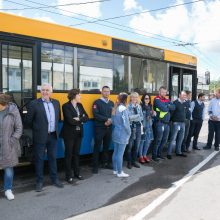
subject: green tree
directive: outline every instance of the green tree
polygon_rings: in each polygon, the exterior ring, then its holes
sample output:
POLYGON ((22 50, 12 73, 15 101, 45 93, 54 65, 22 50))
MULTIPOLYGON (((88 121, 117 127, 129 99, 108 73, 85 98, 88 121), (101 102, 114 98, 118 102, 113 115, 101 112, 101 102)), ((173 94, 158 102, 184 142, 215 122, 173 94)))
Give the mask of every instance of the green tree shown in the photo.
POLYGON ((214 93, 215 91, 215 89, 220 88, 220 79, 216 80, 214 80, 210 82, 209 89, 210 93, 214 93))

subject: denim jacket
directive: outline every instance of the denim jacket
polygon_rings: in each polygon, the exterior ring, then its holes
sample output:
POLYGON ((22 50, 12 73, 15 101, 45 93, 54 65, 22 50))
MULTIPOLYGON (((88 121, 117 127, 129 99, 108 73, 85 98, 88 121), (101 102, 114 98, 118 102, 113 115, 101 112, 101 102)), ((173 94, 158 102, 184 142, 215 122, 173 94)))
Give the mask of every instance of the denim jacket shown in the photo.
POLYGON ((128 111, 125 105, 121 104, 117 107, 115 114, 115 115, 112 116, 113 131, 112 132, 112 141, 121 144, 128 144, 129 139, 131 134, 131 130, 129 120, 128 111))
POLYGON ((138 103, 135 107, 137 108, 137 114, 135 114, 134 107, 135 106, 131 103, 129 103, 128 108, 129 114, 130 124, 132 125, 133 123, 137 123, 141 124, 141 123, 143 120, 143 115, 141 106, 138 103))

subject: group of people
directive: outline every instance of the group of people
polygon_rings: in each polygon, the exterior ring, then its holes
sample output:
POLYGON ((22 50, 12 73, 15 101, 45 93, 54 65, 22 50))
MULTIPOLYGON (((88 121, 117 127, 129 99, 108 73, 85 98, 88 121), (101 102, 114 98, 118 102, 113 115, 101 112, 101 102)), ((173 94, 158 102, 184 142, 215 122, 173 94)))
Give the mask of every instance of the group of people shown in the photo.
MULTIPOLYGON (((205 115, 204 94, 200 93, 197 100, 191 102, 191 93, 187 91, 181 91, 179 98, 172 102, 166 97, 167 93, 166 88, 162 86, 159 90, 159 95, 154 98, 153 103, 149 94, 144 94, 139 102, 139 93, 131 92, 129 104, 128 101, 128 93, 122 93, 119 94, 115 103, 109 99, 110 93, 110 87, 104 86, 101 91, 101 97, 93 102, 92 109, 94 120, 94 142, 92 172, 96 175, 99 171, 100 163, 100 152, 102 147, 101 167, 104 168, 113 169, 113 174, 119 177, 127 177, 130 175, 123 171, 123 160, 124 152, 126 152, 127 168, 132 169, 131 167, 140 168, 139 163, 148 163, 152 160, 156 162, 165 159, 163 149, 165 145, 168 145, 166 158, 171 159, 174 146, 176 156, 187 157, 185 153, 189 151, 191 139, 193 136, 193 149, 200 150, 197 144, 199 134, 205 115), (109 149, 112 142, 114 149, 111 158, 109 149), (152 146, 152 158, 148 156, 150 146, 152 146)), ((59 137, 63 137, 65 148, 65 176, 68 183, 73 183, 73 177, 83 181, 83 177, 80 173, 79 159, 81 142, 83 137, 83 125, 89 118, 80 100, 80 89, 71 89, 68 93, 68 102, 62 105, 63 119, 63 125, 60 134, 58 130, 58 123, 60 119, 60 104, 58 100, 51 98, 52 92, 52 86, 44 83, 41 87, 41 97, 35 100, 31 101, 27 108, 28 112, 24 121, 32 128, 36 176, 36 191, 41 192, 43 188, 43 173, 45 154, 47 151, 50 178, 53 185, 59 188, 63 188, 63 184, 59 179, 57 173, 57 165, 56 161, 57 143, 59 137)), ((17 164, 20 153, 19 139, 22 134, 22 124, 20 115, 16 105, 10 102, 10 96, 0 93, 0 168, 4 169, 4 188, 5 196, 10 200, 15 199, 12 192, 13 174, 13 167, 17 164)), ((212 145, 212 141, 215 132, 215 150, 219 150, 220 126, 220 89, 217 89, 215 98, 210 101, 208 112, 210 116, 209 123, 209 133, 207 146, 203 149, 210 149, 212 145)))

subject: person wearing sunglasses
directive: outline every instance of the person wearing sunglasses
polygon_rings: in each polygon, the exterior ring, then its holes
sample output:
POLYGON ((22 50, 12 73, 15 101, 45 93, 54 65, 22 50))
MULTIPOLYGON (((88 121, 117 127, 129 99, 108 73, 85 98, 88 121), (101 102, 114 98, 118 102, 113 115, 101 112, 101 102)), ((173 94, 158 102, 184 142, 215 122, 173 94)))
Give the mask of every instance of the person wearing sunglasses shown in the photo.
POLYGON ((153 139, 154 139, 153 134, 152 123, 152 119, 155 114, 154 110, 152 108, 150 96, 148 94, 144 94, 141 99, 141 104, 143 115, 143 131, 144 131, 141 137, 141 140, 139 150, 139 161, 141 164, 150 162, 150 158, 147 155, 148 150, 153 139))

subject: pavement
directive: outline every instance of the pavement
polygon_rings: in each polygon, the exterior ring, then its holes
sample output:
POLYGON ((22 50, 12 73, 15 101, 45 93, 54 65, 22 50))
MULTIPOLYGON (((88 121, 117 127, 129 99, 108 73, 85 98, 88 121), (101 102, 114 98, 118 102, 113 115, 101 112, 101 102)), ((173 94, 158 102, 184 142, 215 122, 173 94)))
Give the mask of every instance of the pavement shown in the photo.
POLYGON ((144 219, 149 220, 160 220, 165 219, 174 220, 179 219, 202 220, 219 220, 220 218, 219 214, 220 204, 220 156, 218 152, 218 155, 201 169, 191 180, 186 183, 165 202, 151 213, 152 214, 144 219))
MULTIPOLYGON (((185 175, 194 167, 208 156, 213 151, 202 151, 193 151, 189 153, 187 158, 179 158, 174 156, 172 160, 165 160, 159 163, 150 162, 150 164, 143 165, 138 169, 133 167, 131 171, 124 167, 124 171, 130 174, 130 178, 118 178, 113 175, 111 170, 101 169, 99 174, 91 174, 91 168, 87 165, 83 165, 81 172, 86 179, 82 181, 77 181, 72 185, 65 183, 63 170, 59 172, 62 181, 65 185, 63 189, 59 189, 51 185, 46 175, 46 185, 43 192, 39 193, 34 191, 34 172, 26 172, 16 175, 15 173, 15 188, 14 186, 15 197, 15 201, 7 201, 3 196, 3 191, 0 197, 0 219, 14 220, 39 219, 45 220, 74 219, 93 219, 97 220, 110 219, 129 219, 165 192, 171 187, 173 182, 177 181, 185 175)), ((200 146, 204 146, 207 138, 207 121, 205 121, 200 137, 200 146)), ((151 217, 157 219, 170 219, 157 217, 155 213, 151 217)), ((191 204, 190 200, 185 197, 185 203, 191 204)), ((163 205, 159 208, 162 212, 163 205)))

